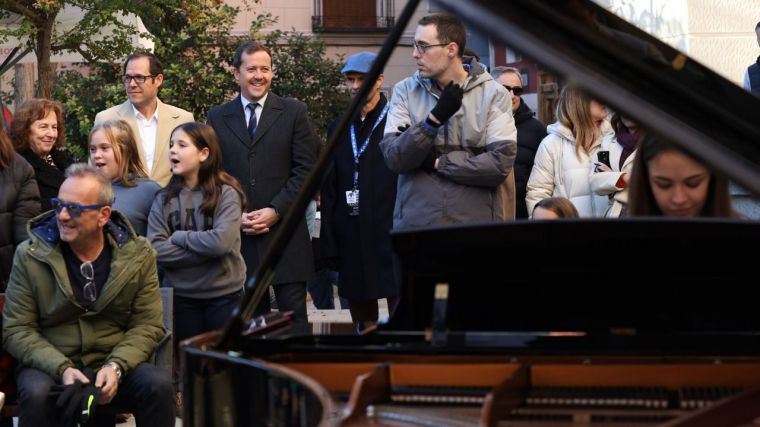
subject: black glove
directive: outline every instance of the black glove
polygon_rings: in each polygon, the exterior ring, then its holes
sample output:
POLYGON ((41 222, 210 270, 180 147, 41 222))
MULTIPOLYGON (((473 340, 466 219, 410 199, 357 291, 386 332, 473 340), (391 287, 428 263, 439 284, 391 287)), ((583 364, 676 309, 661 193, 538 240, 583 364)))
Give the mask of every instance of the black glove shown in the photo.
POLYGON ((431 147, 431 148, 427 156, 424 160, 420 167, 422 169, 426 172, 430 174, 436 172, 435 165, 436 156, 435 155, 435 147, 431 147))
POLYGON ((398 126, 398 131, 395 136, 399 136, 407 130, 410 126, 410 124, 406 124, 398 126))
POLYGON ((84 385, 81 394, 82 394, 80 411, 78 421, 79 427, 84 427, 89 425, 90 420, 94 419, 97 403, 100 393, 100 389, 94 385, 94 380, 89 383, 84 385))
POLYGON ((57 421, 57 426, 62 427, 72 427, 76 425, 81 408, 82 398, 82 388, 83 384, 78 380, 73 383, 68 385, 57 385, 52 387, 49 396, 55 401, 55 405, 57 421))
POLYGON ((100 392, 99 388, 95 387, 95 376, 92 369, 87 368, 83 372, 90 380, 90 384, 85 384, 78 380, 69 385, 56 385, 51 388, 49 395, 50 399, 55 401, 56 414, 58 419, 57 425, 61 427, 70 427, 77 426, 84 427, 94 417, 95 409, 100 392))
POLYGON ((433 120, 428 120, 428 122, 431 126, 438 127, 446 122, 458 111, 462 104, 463 94, 463 89, 457 84, 451 81, 442 92, 436 105, 431 111, 430 114, 440 123, 436 124, 433 120))

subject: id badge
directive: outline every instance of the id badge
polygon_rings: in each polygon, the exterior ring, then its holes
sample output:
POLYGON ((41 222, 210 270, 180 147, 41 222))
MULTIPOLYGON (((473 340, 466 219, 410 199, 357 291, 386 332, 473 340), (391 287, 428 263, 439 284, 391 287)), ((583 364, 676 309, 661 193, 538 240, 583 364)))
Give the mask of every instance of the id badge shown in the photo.
POLYGON ((349 209, 349 215, 354 216, 359 215, 359 190, 350 190, 346 192, 346 202, 349 209))

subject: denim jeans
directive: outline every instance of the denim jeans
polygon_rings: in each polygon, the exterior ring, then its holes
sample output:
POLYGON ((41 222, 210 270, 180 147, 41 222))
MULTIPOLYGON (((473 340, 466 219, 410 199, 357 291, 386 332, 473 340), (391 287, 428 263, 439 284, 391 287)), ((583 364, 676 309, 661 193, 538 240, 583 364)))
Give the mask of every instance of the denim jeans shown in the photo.
POLYGON ((190 298, 179 296, 175 293, 174 302, 176 341, 178 343, 188 338, 213 330, 222 328, 227 320, 231 317, 232 311, 239 302, 242 296, 242 291, 238 291, 230 294, 215 298, 203 299, 190 298))
MULTIPOLYGON (((127 373, 118 388, 117 394, 110 404, 135 415, 137 427, 159 427, 174 426, 176 417, 175 410, 174 390, 169 372, 147 363, 143 363, 127 373)), ((55 381, 43 371, 27 367, 20 367, 17 374, 17 381, 19 405, 19 427, 39 427, 56 426, 58 422, 54 409, 54 402, 49 402, 48 394, 55 381)), ((96 415, 88 426, 105 427, 113 427, 115 423, 114 414, 99 414, 96 408, 96 415)))

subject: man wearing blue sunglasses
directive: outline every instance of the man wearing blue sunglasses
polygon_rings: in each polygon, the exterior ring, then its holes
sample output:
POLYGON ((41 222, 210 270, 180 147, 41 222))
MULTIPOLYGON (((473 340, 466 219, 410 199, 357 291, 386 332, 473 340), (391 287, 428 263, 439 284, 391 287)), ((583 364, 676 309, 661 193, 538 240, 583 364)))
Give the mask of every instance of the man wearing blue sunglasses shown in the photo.
MULTIPOLYGON (((86 367, 97 371, 94 385, 100 389, 98 404, 114 403, 118 407, 135 413, 138 426, 174 426, 175 414, 173 387, 169 373, 145 362, 164 334, 161 299, 158 288, 155 253, 145 238, 137 236, 126 218, 112 209, 113 195, 110 179, 96 168, 85 164, 73 164, 67 171, 57 197, 52 199, 52 210, 31 220, 28 227, 30 238, 18 247, 7 289, 3 320, 3 346, 21 363, 17 373, 19 404, 19 427, 57 425, 59 416, 48 398, 52 386, 91 382, 82 372, 86 367)), ((113 426, 113 416, 99 414, 96 406, 94 425, 109 421, 113 426)))

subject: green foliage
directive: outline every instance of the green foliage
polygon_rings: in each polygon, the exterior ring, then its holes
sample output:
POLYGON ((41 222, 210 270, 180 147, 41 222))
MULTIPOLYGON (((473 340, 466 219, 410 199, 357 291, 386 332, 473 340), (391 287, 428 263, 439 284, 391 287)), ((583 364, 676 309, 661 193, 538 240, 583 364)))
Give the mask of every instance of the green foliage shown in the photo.
POLYGON ((134 24, 134 20, 128 18, 128 14, 142 15, 147 10, 156 11, 151 7, 152 1, 114 0, 31 0, 27 1, 7 0, 0 0, 0 17, 12 24, 0 26, 0 42, 5 42, 14 37, 20 46, 34 48, 38 62, 38 96, 50 97, 54 88, 53 81, 55 77, 49 66, 51 55, 69 52, 81 55, 87 65, 97 62, 112 62, 125 55, 133 49, 133 40, 134 36, 151 37, 146 33, 140 33, 134 24), (82 11, 82 18, 72 28, 67 28, 58 21, 58 16, 62 9, 76 7, 82 11))
POLYGON ((184 24, 177 32, 176 25, 166 25, 156 29, 156 39, 155 54, 163 61, 165 78, 160 97, 166 102, 192 112, 197 120, 204 121, 208 110, 233 96, 237 89, 237 85, 232 77, 227 62, 231 60, 235 49, 242 39, 229 34, 231 29, 240 10, 214 0, 182 2, 181 16, 185 17, 184 24))
POLYGON ((124 87, 119 78, 121 71, 119 65, 103 64, 95 64, 86 75, 74 70, 65 71, 59 75, 57 84, 54 91, 54 98, 62 103, 64 112, 64 126, 66 145, 67 150, 78 160, 86 160, 87 152, 87 138, 97 113, 114 105, 123 103, 125 96, 124 87))
POLYGON ((322 41, 292 30, 287 32, 277 30, 266 35, 265 41, 273 53, 275 78, 273 79, 272 90, 279 95, 297 98, 307 104, 312 124, 324 142, 327 125, 344 111, 348 103, 348 97, 345 92, 338 89, 344 81, 340 72, 342 57, 337 61, 325 57, 325 45, 322 41))
MULTIPOLYGON (((277 21, 270 14, 259 14, 245 37, 229 35, 240 9, 228 6, 219 0, 168 1, 160 2, 145 2, 144 7, 151 5, 156 10, 142 19, 154 35, 156 54, 164 64, 164 83, 159 95, 162 101, 193 112, 196 121, 205 121, 208 110, 237 96, 238 86, 232 75, 231 64, 235 49, 243 40, 260 39, 272 49, 275 75, 272 90, 279 95, 293 97, 306 102, 314 128, 324 139, 326 126, 331 120, 341 114, 348 102, 348 95, 337 90, 341 84, 340 63, 326 58, 324 42, 293 31, 276 31, 263 35, 261 30, 277 21)), ((91 65, 89 74, 83 75, 77 72, 61 73, 53 96, 64 104, 67 147, 76 155, 86 155, 87 136, 97 112, 125 101, 124 85, 120 82, 121 64, 100 63, 91 65)))

